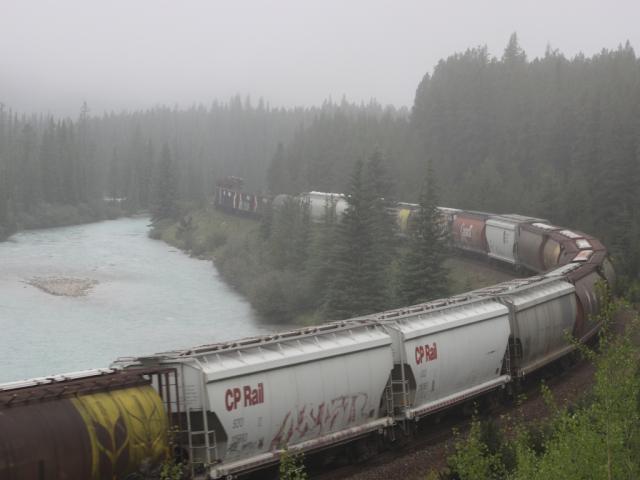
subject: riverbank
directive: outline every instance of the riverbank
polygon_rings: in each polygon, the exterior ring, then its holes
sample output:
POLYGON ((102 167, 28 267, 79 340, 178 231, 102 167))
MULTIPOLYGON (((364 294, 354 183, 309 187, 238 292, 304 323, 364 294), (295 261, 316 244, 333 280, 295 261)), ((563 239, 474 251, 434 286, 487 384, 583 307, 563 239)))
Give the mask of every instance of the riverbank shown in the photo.
MULTIPOLYGON (((161 240, 198 258, 211 260, 224 280, 247 299, 263 318, 300 325, 318 324, 329 320, 322 315, 321 299, 316 298, 318 290, 314 284, 314 265, 305 265, 302 272, 290 269, 280 270, 273 266, 273 250, 265 238, 264 228, 258 220, 222 213, 211 206, 186 213, 180 221, 164 221, 156 223, 150 233, 150 237, 161 240)), ((454 256, 445 262, 449 272, 450 295, 453 295, 505 281, 515 276, 509 272, 495 269, 483 261, 454 256)), ((313 244, 313 233, 308 243, 313 244)))
POLYGON ((40 203, 28 212, 21 212, 17 214, 11 225, 0 225, 0 241, 4 241, 12 235, 20 231, 76 225, 114 219, 131 214, 118 205, 104 202, 97 201, 72 205, 61 205, 40 203))

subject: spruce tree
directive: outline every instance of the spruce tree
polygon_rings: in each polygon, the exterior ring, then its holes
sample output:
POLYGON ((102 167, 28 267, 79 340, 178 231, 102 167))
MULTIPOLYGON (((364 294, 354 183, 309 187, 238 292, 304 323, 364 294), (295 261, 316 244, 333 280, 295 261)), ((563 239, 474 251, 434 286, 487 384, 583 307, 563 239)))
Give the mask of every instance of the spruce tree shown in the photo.
POLYGON ((160 161, 158 165, 153 188, 154 200, 151 213, 153 221, 164 219, 173 218, 177 217, 177 206, 176 204, 178 191, 177 188, 178 183, 174 169, 168 144, 165 143, 162 150, 160 161))
POLYGON ((286 162, 284 147, 282 142, 279 142, 277 146, 276 151, 267 170, 267 186, 270 193, 275 194, 285 193, 287 191, 286 182, 287 175, 285 162, 286 162))
POLYGON ((330 262, 336 236, 336 229, 338 220, 336 210, 337 199, 329 197, 325 198, 324 214, 320 223, 316 225, 312 232, 311 244, 309 256, 306 267, 310 274, 312 287, 318 302, 315 306, 319 307, 326 292, 328 284, 332 274, 330 262))
POLYGON ((361 160, 357 161, 351 178, 347 199, 348 205, 337 228, 335 245, 330 263, 332 272, 325 308, 327 314, 332 318, 343 318, 380 311, 388 306, 388 283, 389 267, 392 257, 392 249, 394 230, 394 223, 387 209, 387 201, 383 195, 391 192, 380 154, 376 150, 365 167, 361 160))
POLYGON ((447 253, 446 232, 442 226, 440 213, 437 208, 438 196, 435 175, 430 161, 427 167, 427 175, 422 187, 417 215, 410 228, 408 248, 402 260, 400 289, 400 296, 408 305, 448 295, 448 287, 447 270, 444 265, 447 253))
POLYGON ((269 246, 271 264, 278 270, 291 269, 298 271, 303 269, 307 259, 311 230, 311 223, 309 205, 294 197, 288 197, 275 211, 270 229, 269 246))
POLYGON ((370 249, 364 259, 365 269, 368 273, 369 279, 363 286, 371 311, 379 311, 388 307, 390 298, 389 279, 389 269, 395 254, 397 224, 395 218, 390 209, 395 206, 392 196, 392 184, 380 150, 376 148, 366 164, 365 175, 364 193, 368 211, 366 231, 370 239, 370 249))
POLYGON ((328 286, 327 297, 325 304, 325 314, 332 319, 346 318, 355 314, 364 308, 362 289, 361 289, 366 253, 370 248, 370 242, 365 232, 365 226, 367 222, 367 209, 365 205, 363 178, 364 163, 360 159, 355 163, 346 198, 348 205, 336 229, 336 235, 335 244, 330 259, 331 280, 328 286))

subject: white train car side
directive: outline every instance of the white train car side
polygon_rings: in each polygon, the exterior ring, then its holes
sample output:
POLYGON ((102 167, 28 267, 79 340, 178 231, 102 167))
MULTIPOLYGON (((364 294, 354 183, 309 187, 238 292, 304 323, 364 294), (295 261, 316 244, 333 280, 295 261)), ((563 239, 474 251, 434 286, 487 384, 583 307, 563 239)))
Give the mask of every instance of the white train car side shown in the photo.
POLYGON ((341 218, 348 207, 348 203, 343 194, 312 191, 305 193, 300 196, 303 202, 307 203, 309 206, 311 218, 317 221, 323 220, 327 212, 327 209, 333 209, 337 218, 341 218))
MULTIPOLYGON (((405 406, 402 415, 408 419, 418 418, 471 398, 508 382, 510 377, 503 367, 510 334, 508 308, 492 299, 477 299, 416 314, 412 314, 384 323, 394 340, 394 363, 409 367, 395 368, 394 380, 404 387, 401 393, 406 397, 399 404, 405 406)), ((394 398, 397 402, 398 392, 396 388, 394 398)))
POLYGON ((571 341, 577 314, 575 287, 566 281, 551 278, 498 294, 496 298, 507 305, 510 311, 513 351, 512 374, 521 377, 547 364, 572 351, 575 347, 571 341))
POLYGON ((393 366, 392 340, 382 327, 366 321, 335 323, 312 329, 246 340, 235 345, 225 344, 157 356, 163 367, 176 367, 184 392, 183 401, 187 408, 189 456, 192 463, 203 466, 211 478, 219 478, 277 463, 284 447, 304 451, 325 448, 391 426, 394 422, 392 417, 386 416, 385 393, 393 366))
POLYGON ((505 214, 507 215, 493 216, 487 219, 485 232, 487 243, 487 256, 515 266, 518 262, 518 254, 517 249, 519 241, 519 226, 524 223, 545 222, 546 220, 514 214, 505 214))

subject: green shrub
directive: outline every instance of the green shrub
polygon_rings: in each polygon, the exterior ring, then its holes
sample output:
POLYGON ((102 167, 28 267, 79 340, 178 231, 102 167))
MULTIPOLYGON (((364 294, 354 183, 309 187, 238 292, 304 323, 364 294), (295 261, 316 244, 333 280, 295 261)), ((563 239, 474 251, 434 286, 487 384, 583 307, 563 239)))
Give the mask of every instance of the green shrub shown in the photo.
POLYGON ((206 246, 207 250, 212 252, 217 250, 226 244, 228 239, 228 234, 224 231, 220 230, 216 230, 208 234, 206 241, 206 246))
POLYGON ((303 462, 303 453, 292 454, 286 447, 281 454, 279 469, 279 480, 307 480, 307 474, 306 474, 303 462))
MULTIPOLYGON (((489 423, 474 421, 467 437, 456 442, 455 453, 449 458, 449 465, 454 478, 469 480, 484 478, 508 478, 514 480, 577 479, 640 479, 640 458, 637 453, 640 449, 640 349, 634 340, 639 332, 637 317, 623 335, 614 335, 606 326, 601 333, 599 354, 584 352, 596 364, 595 383, 591 394, 569 408, 561 408, 555 405, 550 390, 543 386, 543 394, 553 414, 550 419, 528 425, 515 425, 516 437, 509 441, 489 423)), ((605 303, 600 318, 606 325, 610 323, 618 306, 605 303)))

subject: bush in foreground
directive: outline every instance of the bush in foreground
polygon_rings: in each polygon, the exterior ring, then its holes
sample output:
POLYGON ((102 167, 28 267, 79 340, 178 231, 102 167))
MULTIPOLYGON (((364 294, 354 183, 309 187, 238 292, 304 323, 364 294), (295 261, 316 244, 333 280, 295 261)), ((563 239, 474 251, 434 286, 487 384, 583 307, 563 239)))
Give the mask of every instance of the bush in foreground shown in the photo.
POLYGON ((483 432, 483 422, 473 421, 469 436, 458 441, 454 453, 449 460, 450 473, 448 477, 462 480, 491 479, 533 480, 560 479, 631 479, 640 478, 640 413, 640 370, 638 361, 640 350, 635 340, 640 330, 637 317, 630 322, 624 334, 616 335, 607 328, 618 305, 606 306, 602 315, 605 326, 600 339, 600 352, 596 353, 583 349, 585 354, 596 364, 595 383, 589 401, 577 407, 561 408, 555 405, 551 393, 544 387, 543 393, 552 412, 550 419, 534 425, 517 425, 515 437, 496 446, 491 446, 483 432))

